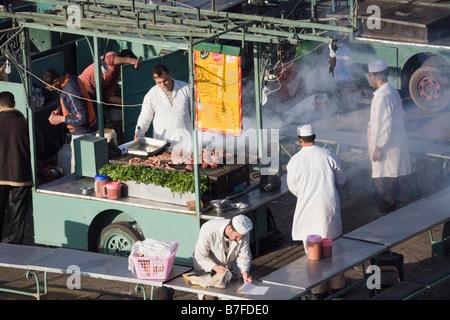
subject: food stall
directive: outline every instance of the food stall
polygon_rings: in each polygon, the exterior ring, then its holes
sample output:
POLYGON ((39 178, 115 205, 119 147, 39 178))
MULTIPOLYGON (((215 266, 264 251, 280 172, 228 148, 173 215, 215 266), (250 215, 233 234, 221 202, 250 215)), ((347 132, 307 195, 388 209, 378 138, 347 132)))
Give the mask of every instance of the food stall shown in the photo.
MULTIPOLYGON (((297 47, 303 39, 329 43, 329 32, 350 32, 349 28, 323 24, 207 10, 123 1, 98 0, 93 4, 87 1, 65 2, 54 0, 37 1, 52 6, 52 10, 39 13, 0 12, 0 18, 13 18, 15 24, 12 29, 14 37, 20 39, 23 61, 18 61, 12 51, 2 51, 8 59, 12 60, 21 78, 20 82, 5 82, 1 89, 13 91, 29 122, 33 168, 33 214, 35 243, 84 250, 95 250, 110 254, 127 255, 136 241, 149 238, 180 243, 175 257, 178 264, 191 264, 193 251, 201 225, 205 220, 230 218, 238 214, 246 214, 253 220, 255 227, 251 236, 256 256, 258 252, 258 240, 269 233, 267 221, 267 204, 288 192, 285 176, 281 178, 281 186, 275 190, 265 191, 251 174, 256 169, 262 175, 279 175, 276 133, 269 139, 262 126, 261 107, 263 74, 268 67, 263 58, 261 44, 272 45, 286 44, 297 47), (150 156, 132 154, 130 144, 123 144, 123 155, 109 160, 103 120, 104 103, 97 101, 99 132, 98 137, 85 137, 75 140, 76 172, 43 184, 37 178, 35 131, 38 111, 32 100, 32 82, 37 73, 31 62, 29 30, 38 30, 84 37, 92 44, 93 60, 96 66, 96 81, 100 83, 100 56, 106 51, 101 46, 101 39, 120 41, 126 45, 137 44, 150 51, 157 47, 158 54, 144 60, 137 71, 130 66, 121 66, 122 123, 124 141, 131 142, 143 96, 153 84, 150 76, 152 67, 158 64, 175 65, 173 77, 190 83, 191 91, 192 133, 189 141, 192 147, 192 170, 187 170, 186 164, 170 164, 170 168, 156 168, 154 164, 136 165, 132 161, 146 162, 150 156), (248 58, 242 51, 251 43, 253 59, 254 96, 256 129, 253 136, 248 137, 242 122, 242 110, 241 95, 251 94, 240 91, 241 75, 240 64, 233 75, 238 89, 236 100, 240 102, 235 106, 222 104, 223 113, 229 115, 233 106, 234 119, 216 120, 217 127, 207 121, 217 106, 209 106, 201 95, 202 76, 197 55, 207 52, 221 60, 227 57, 248 58), (121 194, 119 198, 97 197, 91 193, 97 173, 105 173, 111 178, 113 169, 133 166, 148 169, 149 175, 155 175, 155 170, 169 174, 181 173, 190 177, 188 188, 178 192, 166 187, 159 192, 154 185, 138 181, 116 179, 121 183, 121 194), (211 132, 220 137, 245 137, 257 146, 254 154, 242 149, 235 154, 236 148, 231 149, 231 161, 223 153, 221 164, 202 167, 202 155, 209 144, 202 141, 202 133, 211 132), (267 148, 271 148, 271 157, 267 156, 267 148)), ((152 156, 161 155, 169 149, 165 146, 152 156)), ((97 96, 101 96, 101 86, 97 84, 97 96)), ((205 77, 203 85, 210 81, 205 77)), ((214 147, 216 152, 224 150, 214 147)))

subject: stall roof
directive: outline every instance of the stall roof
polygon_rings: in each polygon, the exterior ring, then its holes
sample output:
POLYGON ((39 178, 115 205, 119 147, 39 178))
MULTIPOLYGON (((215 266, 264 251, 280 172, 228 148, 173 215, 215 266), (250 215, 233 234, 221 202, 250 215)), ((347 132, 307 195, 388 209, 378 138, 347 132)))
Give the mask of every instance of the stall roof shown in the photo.
MULTIPOLYGON (((204 10, 199 7, 170 6, 171 1, 164 1, 166 5, 154 4, 162 1, 149 4, 134 1, 100 0, 83 0, 67 2, 62 0, 27 0, 25 1, 51 5, 51 9, 47 10, 43 13, 22 12, 0 12, 0 18, 13 18, 22 27, 113 39, 122 39, 135 42, 153 45, 159 45, 179 49, 187 49, 192 45, 203 42, 217 42, 221 40, 235 40, 244 42, 265 43, 285 43, 298 44, 303 40, 310 40, 322 42, 328 42, 330 32, 353 32, 352 28, 332 25, 328 19, 321 22, 312 22, 308 20, 294 20, 209 10, 204 10), (78 9, 78 13, 69 9, 78 9)), ((187 6, 195 3, 199 1, 185 1, 187 6)), ((220 9, 223 1, 218 1, 217 5, 220 9)))

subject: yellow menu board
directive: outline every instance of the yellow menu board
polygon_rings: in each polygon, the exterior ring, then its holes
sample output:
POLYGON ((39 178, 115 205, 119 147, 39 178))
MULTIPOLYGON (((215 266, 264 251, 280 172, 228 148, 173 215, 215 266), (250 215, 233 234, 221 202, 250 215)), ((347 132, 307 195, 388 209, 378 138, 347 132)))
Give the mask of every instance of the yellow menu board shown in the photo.
POLYGON ((238 136, 242 135, 242 110, 241 87, 241 56, 236 56, 204 51, 194 50, 195 92, 195 101, 196 119, 195 123, 198 129, 202 131, 219 132, 223 134, 238 136))

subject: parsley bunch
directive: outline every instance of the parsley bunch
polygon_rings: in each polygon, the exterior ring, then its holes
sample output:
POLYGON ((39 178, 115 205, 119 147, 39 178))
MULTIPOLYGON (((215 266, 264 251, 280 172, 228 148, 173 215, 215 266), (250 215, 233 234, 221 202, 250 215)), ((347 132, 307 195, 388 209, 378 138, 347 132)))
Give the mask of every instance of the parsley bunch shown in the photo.
MULTIPOLYGON (((195 193, 195 178, 193 173, 189 173, 173 170, 163 170, 136 165, 107 164, 99 169, 99 174, 106 175, 113 181, 123 182, 128 181, 133 181, 137 183, 153 184, 157 186, 167 187, 174 193, 195 193)), ((208 191, 209 191, 211 186, 209 177, 204 176, 200 176, 200 190, 203 195, 208 191)))

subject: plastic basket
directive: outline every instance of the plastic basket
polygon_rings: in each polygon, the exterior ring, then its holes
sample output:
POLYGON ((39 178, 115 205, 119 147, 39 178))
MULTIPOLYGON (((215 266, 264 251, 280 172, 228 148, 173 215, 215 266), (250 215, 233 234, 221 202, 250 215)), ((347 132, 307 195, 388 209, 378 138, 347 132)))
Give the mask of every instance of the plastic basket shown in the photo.
POLYGON ((171 243, 175 245, 172 254, 168 257, 141 257, 133 254, 130 256, 133 261, 134 266, 136 273, 137 278, 141 279, 164 280, 168 278, 171 271, 173 267, 175 256, 178 246, 178 242, 165 241, 167 243, 171 243))

